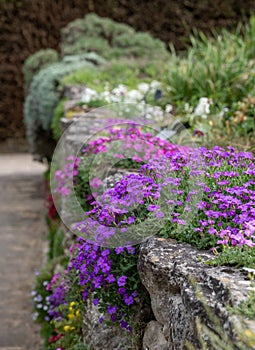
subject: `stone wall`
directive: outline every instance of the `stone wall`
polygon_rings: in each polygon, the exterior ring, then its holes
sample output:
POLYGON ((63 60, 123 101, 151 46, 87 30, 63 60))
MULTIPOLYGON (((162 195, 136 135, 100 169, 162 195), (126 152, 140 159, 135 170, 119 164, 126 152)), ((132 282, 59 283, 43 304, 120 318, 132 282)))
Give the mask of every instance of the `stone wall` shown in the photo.
MULTIPOLYGON (((250 282, 239 270, 228 267, 215 267, 207 265, 204 261, 210 261, 214 255, 206 251, 200 251, 187 244, 178 244, 175 240, 159 238, 153 238, 141 243, 139 263, 138 267, 141 279, 151 298, 151 305, 156 321, 151 321, 146 328, 143 341, 143 350, 178 350, 185 349, 185 343, 188 339, 198 349, 200 348, 197 331, 196 322, 197 317, 217 335, 219 330, 212 321, 205 306, 209 307, 213 315, 217 315, 223 331, 230 341, 235 342, 236 335, 235 330, 238 320, 227 311, 226 307, 235 305, 247 297, 250 287, 250 282)), ((250 322, 249 327, 255 329, 255 323, 250 322)), ((214 347, 208 344, 208 349, 214 349, 214 347)))
MULTIPOLYGON (((207 309, 211 310, 211 315, 216 315, 220 325, 221 331, 229 342, 237 343, 237 338, 235 328, 242 321, 231 315, 226 306, 233 306, 246 299, 250 288, 250 282, 242 271, 229 267, 214 267, 204 263, 213 258, 213 254, 207 251, 200 251, 187 244, 180 244, 173 240, 153 237, 143 242, 140 247, 140 253, 138 267, 142 282, 150 294, 152 314, 151 320, 146 327, 143 339, 143 350, 178 350, 187 349, 186 344, 187 339, 194 345, 195 349, 201 349, 196 323, 198 318, 217 336, 219 330, 212 320, 210 314, 207 309), (198 291, 201 291, 202 295, 198 296, 198 291)), ((83 327, 84 343, 90 344, 92 350, 119 349, 134 349, 125 334, 116 328, 112 329, 98 324, 98 312, 95 306, 89 302, 84 312, 84 323, 83 327)), ((64 161, 68 155, 73 154, 81 140, 86 141, 93 132, 94 128, 100 124, 107 113, 102 110, 100 111, 87 113, 81 125, 74 124, 70 126, 71 121, 63 118, 62 123, 63 130, 69 126, 68 130, 65 134, 65 151, 62 156, 64 161)), ((66 246, 70 245, 72 241, 72 235, 67 229, 66 234, 66 246)), ((250 321, 246 326, 255 332, 255 323, 250 321)), ((207 350, 216 349, 208 340, 207 350)))

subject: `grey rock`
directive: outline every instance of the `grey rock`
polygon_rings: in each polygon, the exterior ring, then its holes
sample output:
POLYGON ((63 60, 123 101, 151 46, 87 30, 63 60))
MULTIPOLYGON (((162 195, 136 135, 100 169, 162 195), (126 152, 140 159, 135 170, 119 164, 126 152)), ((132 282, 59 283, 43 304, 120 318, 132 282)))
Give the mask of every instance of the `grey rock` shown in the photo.
POLYGON ((118 325, 109 327, 104 323, 100 324, 99 322, 100 316, 106 318, 106 315, 101 315, 97 307, 93 305, 92 301, 89 299, 83 313, 83 336, 84 344, 88 346, 92 350, 104 350, 108 349, 121 350, 129 350, 133 349, 132 344, 132 338, 128 332, 121 329, 118 325))
MULTIPOLYGON (((210 260, 214 256, 206 251, 200 251, 187 244, 178 244, 175 240, 159 238, 152 238, 147 240, 141 245, 138 269, 142 282, 150 294, 151 300, 151 306, 156 319, 157 325, 149 323, 145 331, 143 350, 158 350, 156 338, 158 343, 167 342, 167 350, 179 350, 186 349, 185 343, 188 339, 198 350, 200 347, 197 333, 196 320, 198 316, 209 329, 217 334, 216 326, 210 317, 207 308, 211 310, 212 315, 217 315, 224 333, 233 341, 237 338, 234 328, 235 318, 228 313, 226 306, 236 304, 247 298, 250 283, 244 283, 246 278, 239 270, 225 267, 215 267, 204 264, 203 260, 210 260), (201 297, 197 294, 201 291, 201 297)), ((213 349, 209 343, 207 349, 213 349)), ((254 328, 255 323, 251 322, 254 328)))

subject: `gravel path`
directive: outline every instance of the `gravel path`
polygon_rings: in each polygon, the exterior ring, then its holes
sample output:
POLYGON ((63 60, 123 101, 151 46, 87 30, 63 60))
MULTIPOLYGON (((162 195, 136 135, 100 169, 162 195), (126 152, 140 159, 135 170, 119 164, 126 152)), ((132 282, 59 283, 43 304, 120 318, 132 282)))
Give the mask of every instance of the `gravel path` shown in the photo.
POLYGON ((46 168, 43 165, 33 162, 30 156, 26 154, 0 154, 0 161, 0 271, 0 350, 40 350, 40 338, 38 334, 38 327, 35 326, 31 318, 32 308, 31 296, 30 295, 35 272, 41 265, 43 260, 42 247, 46 231, 44 220, 43 183, 43 172, 46 168))

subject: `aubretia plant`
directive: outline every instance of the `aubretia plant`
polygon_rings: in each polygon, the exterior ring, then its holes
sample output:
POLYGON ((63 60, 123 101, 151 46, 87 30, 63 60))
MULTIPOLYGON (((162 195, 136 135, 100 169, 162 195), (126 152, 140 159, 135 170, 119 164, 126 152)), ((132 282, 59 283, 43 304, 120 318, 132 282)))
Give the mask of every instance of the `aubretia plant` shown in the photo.
MULTIPOLYGON (((216 146, 211 150, 204 148, 200 148, 201 155, 204 161, 203 169, 198 172, 203 176, 203 181, 196 181, 197 190, 204 194, 201 199, 196 203, 197 213, 188 225, 184 222, 180 222, 178 219, 185 208, 189 210, 190 195, 186 196, 187 190, 185 182, 176 187, 180 194, 178 199, 179 203, 175 202, 175 208, 173 212, 173 219, 171 219, 161 233, 189 243, 195 244, 200 248, 209 248, 217 246, 221 249, 230 246, 241 246, 254 247, 255 217, 255 181, 254 177, 255 173, 255 158, 251 153, 245 152, 236 152, 231 146, 226 150, 216 146), (183 229, 177 231, 177 224, 183 225, 183 229)), ((181 169, 182 176, 188 172, 192 176, 199 174, 186 167, 185 162, 181 164, 175 160, 175 156, 172 156, 172 163, 179 166, 178 173, 181 169)))
POLYGON ((68 271, 75 272, 78 277, 78 283, 82 293, 82 297, 84 301, 92 297, 94 305, 98 307, 99 311, 105 315, 99 319, 100 324, 105 317, 106 322, 118 323, 121 327, 131 331, 132 316, 136 313, 138 305, 140 306, 149 300, 147 293, 140 281, 137 269, 138 251, 135 247, 129 246, 110 249, 100 248, 97 244, 93 244, 80 238, 76 247, 77 254, 68 267, 68 271))
MULTIPOLYGON (((109 135, 92 141, 84 148, 82 157, 68 159, 72 162, 64 170, 56 172, 57 191, 64 196, 68 196, 67 180, 73 177, 77 197, 84 206, 86 219, 75 224, 77 231, 81 236, 73 248, 74 256, 70 262, 65 275, 65 282, 61 283, 53 293, 53 312, 59 312, 64 304, 72 299, 79 303, 90 300, 103 316, 98 321, 116 324, 130 331, 139 308, 148 302, 148 295, 139 278, 137 268, 139 248, 134 246, 134 242, 140 242, 144 237, 142 233, 149 228, 160 236, 176 238, 180 241, 193 244, 200 248, 212 249, 218 255, 230 249, 248 251, 255 246, 255 157, 249 152, 237 152, 232 146, 225 149, 216 146, 211 150, 204 147, 192 148, 180 147, 141 131, 138 127, 134 126, 124 130, 109 129, 109 135), (99 166, 103 160, 113 158, 119 162, 114 168, 125 170, 111 188, 105 189, 99 166), (114 243, 116 248, 107 248, 106 242, 114 243), (67 288, 63 298, 59 288, 67 288), (146 230, 140 230, 140 224, 145 225, 146 230), (134 240, 130 232, 135 234, 138 241, 134 240), (124 152, 129 149, 128 158, 124 152), (91 171, 91 163, 96 172, 91 171), (118 145, 117 150, 114 146, 116 141, 118 145), (58 298, 60 304, 54 304, 58 298)), ((233 262, 238 264, 238 258, 233 262)))

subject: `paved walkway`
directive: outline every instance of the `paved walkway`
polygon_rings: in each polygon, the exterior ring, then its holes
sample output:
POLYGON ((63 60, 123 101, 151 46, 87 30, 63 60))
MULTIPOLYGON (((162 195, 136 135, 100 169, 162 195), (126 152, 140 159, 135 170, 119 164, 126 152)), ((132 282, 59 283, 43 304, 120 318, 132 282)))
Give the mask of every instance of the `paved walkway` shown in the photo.
POLYGON ((43 202, 43 179, 42 174, 46 166, 33 162, 30 156, 26 154, 0 154, 0 350, 39 350, 40 338, 38 334, 38 327, 34 325, 31 316, 32 311, 31 292, 35 271, 42 263, 42 240, 45 235, 46 231, 43 217, 44 213, 43 202))

